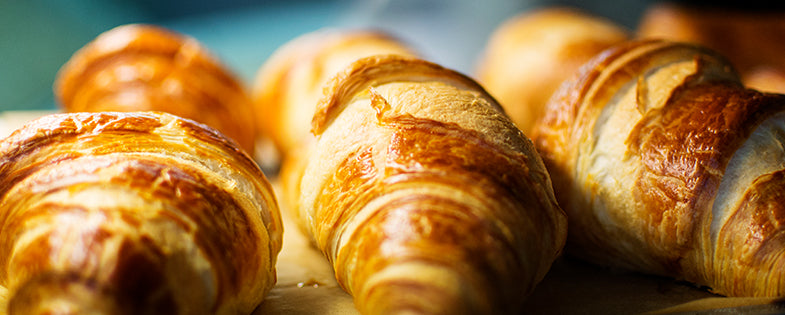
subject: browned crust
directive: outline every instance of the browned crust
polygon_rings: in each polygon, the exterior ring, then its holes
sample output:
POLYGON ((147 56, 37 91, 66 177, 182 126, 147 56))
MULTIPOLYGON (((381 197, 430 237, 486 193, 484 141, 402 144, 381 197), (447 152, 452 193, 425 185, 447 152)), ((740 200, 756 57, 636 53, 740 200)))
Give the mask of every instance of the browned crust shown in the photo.
POLYGON ((712 204, 724 171, 733 154, 765 118, 785 109, 785 97, 762 94, 733 85, 709 83, 692 86, 672 95, 667 105, 657 113, 648 114, 639 122, 628 140, 629 154, 641 156, 641 173, 637 183, 640 201, 647 206, 653 233, 646 238, 653 240, 659 239, 663 242, 675 242, 674 247, 654 243, 663 250, 658 256, 666 257, 675 263, 695 246, 693 237, 700 234, 702 223, 709 219, 712 204), (673 186, 673 178, 683 185, 673 186))
POLYGON ((719 234, 718 246, 740 254, 736 257, 717 256, 716 266, 728 264, 744 267, 733 270, 733 277, 718 277, 717 281, 721 283, 722 290, 730 295, 742 295, 753 291, 754 295, 767 296, 780 296, 785 295, 785 289, 781 284, 785 279, 785 253, 783 249, 785 244, 785 195, 782 188, 785 184, 785 170, 781 170, 774 173, 762 176, 754 181, 753 185, 747 189, 746 194, 736 213, 732 216, 719 234), (730 279, 743 279, 739 281, 730 281, 730 279))
MULTIPOLYGON (((330 189, 345 181, 339 177, 330 182, 321 195, 324 199, 319 204, 347 204, 346 211, 331 211, 342 214, 334 221, 328 219, 321 224, 322 230, 330 230, 327 226, 343 226, 353 219, 352 213, 360 209, 371 200, 382 194, 423 184, 435 183, 468 191, 477 198, 489 201, 480 208, 469 207, 458 200, 446 199, 428 195, 415 195, 386 204, 370 219, 363 224, 350 246, 342 250, 342 260, 335 262, 335 266, 346 268, 355 260, 358 264, 353 274, 353 287, 360 288, 367 277, 389 265, 408 260, 423 260, 452 269, 457 262, 466 268, 462 273, 473 282, 469 285, 478 303, 487 303, 485 311, 512 311, 517 307, 513 301, 520 301, 533 290, 538 273, 526 262, 533 253, 559 247, 547 242, 555 238, 546 230, 542 231, 544 239, 519 239, 506 233, 512 226, 554 226, 559 224, 548 212, 534 210, 554 207, 529 174, 527 158, 522 154, 511 154, 483 140, 483 135, 472 133, 453 125, 408 117, 400 117, 384 124, 395 132, 387 148, 389 158, 384 165, 370 165, 366 154, 348 158, 346 162, 360 162, 347 167, 345 172, 357 179, 365 179, 360 185, 342 185, 356 188, 337 194, 330 189), (399 233, 403 227, 412 233, 399 233), (330 196, 339 196, 333 201, 330 196), (377 170, 385 170, 383 175, 377 170)), ((432 292, 436 301, 442 301, 447 308, 452 301, 449 297, 432 292)), ((329 214, 331 210, 323 209, 316 212, 329 214)))

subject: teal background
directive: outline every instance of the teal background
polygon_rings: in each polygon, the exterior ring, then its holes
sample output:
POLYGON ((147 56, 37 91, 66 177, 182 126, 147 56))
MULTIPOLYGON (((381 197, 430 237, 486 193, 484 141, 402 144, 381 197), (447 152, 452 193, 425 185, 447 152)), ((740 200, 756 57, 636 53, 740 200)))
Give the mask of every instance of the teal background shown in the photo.
POLYGON ((588 1, 462 0, 409 0, 387 1, 342 0, 324 1, 266 1, 234 0, 225 1, 85 0, 0 0, 0 111, 50 109, 56 108, 53 98, 52 85, 57 70, 75 51, 106 30, 126 23, 154 23, 194 37, 201 41, 244 81, 249 84, 258 68, 276 48, 299 35, 325 27, 371 27, 386 30, 416 46, 428 59, 470 75, 488 36, 501 22, 515 14, 542 6, 557 4, 574 6, 611 19, 624 26, 633 27, 646 5, 647 1, 592 2, 588 1))

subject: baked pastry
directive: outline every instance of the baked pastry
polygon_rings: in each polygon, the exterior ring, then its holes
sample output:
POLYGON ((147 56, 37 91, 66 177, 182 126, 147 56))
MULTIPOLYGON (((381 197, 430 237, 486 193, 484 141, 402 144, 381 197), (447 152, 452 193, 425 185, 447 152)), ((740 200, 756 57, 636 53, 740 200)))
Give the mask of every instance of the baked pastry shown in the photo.
POLYGON ((323 251, 335 270, 337 282, 353 296, 358 310, 364 314, 389 314, 399 312, 434 314, 497 314, 518 312, 524 299, 544 276, 561 250, 566 232, 566 220, 553 195, 549 177, 530 141, 516 128, 493 98, 474 81, 463 75, 422 60, 392 55, 378 55, 357 60, 335 76, 325 87, 325 96, 317 106, 312 125, 316 141, 302 174, 295 212, 316 246, 323 251))
POLYGON ((547 101, 560 84, 576 72, 581 65, 603 50, 630 38, 626 30, 613 22, 570 7, 549 7, 527 12, 511 17, 493 32, 478 63, 476 72, 478 81, 500 102, 516 124, 526 135, 530 132, 535 120, 540 116, 547 101))
POLYGON ((731 64, 717 52, 695 45, 657 40, 639 40, 612 47, 588 63, 578 76, 564 84, 547 106, 545 114, 534 128, 533 140, 549 171, 560 206, 567 212, 570 226, 566 252, 596 263, 681 279, 709 288, 712 292, 730 296, 784 296, 785 291, 784 198, 785 151, 781 145, 785 127, 785 96, 758 92, 744 87, 731 64))
POLYGON ((322 88, 332 76, 357 59, 378 54, 397 54, 414 56, 415 52, 406 44, 387 33, 381 31, 358 29, 342 29, 326 28, 300 35, 277 49, 264 63, 257 72, 253 85, 252 98, 256 111, 258 124, 265 134, 271 138, 283 156, 292 155, 291 151, 299 149, 312 139, 310 122, 317 104, 323 93, 322 88))
POLYGON ((215 128, 236 141, 250 154, 255 154, 256 130, 252 105, 248 93, 236 77, 214 56, 195 39, 158 26, 139 24, 130 24, 117 27, 103 33, 75 53, 59 70, 54 85, 56 100, 66 112, 135 111, 162 111, 203 123, 215 128))
POLYGON ((723 7, 721 3, 706 3, 693 5, 673 3, 653 3, 644 13, 638 26, 638 38, 656 38, 694 43, 711 48, 726 56, 741 74, 743 82, 749 87, 766 91, 785 93, 785 86, 779 83, 785 80, 785 60, 782 56, 782 51, 785 51, 785 11, 782 6, 774 6, 770 2, 765 9, 746 9, 744 4, 733 7, 723 7), (776 83, 771 83, 767 80, 759 80, 762 71, 769 78, 775 76, 776 83))
POLYGON ((8 292, 8 314, 250 314, 276 282, 275 266, 282 239, 281 217, 271 186, 253 160, 231 141, 212 128, 165 113, 106 112, 53 114, 30 122, 0 143, 0 291, 8 292))

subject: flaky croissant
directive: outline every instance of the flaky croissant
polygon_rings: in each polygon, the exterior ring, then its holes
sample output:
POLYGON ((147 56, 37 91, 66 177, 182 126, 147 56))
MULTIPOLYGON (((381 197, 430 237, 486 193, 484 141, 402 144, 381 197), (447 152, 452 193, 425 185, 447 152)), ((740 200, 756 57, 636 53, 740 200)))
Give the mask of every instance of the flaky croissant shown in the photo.
POLYGON ((622 267, 685 280, 708 288, 715 293, 732 296, 785 296, 785 196, 785 151, 782 144, 785 133, 785 96, 758 92, 744 87, 731 64, 716 52, 697 46, 658 40, 641 40, 615 46, 589 62, 579 75, 561 87, 547 107, 533 134, 534 142, 550 173, 557 198, 569 217, 569 233, 566 252, 606 265, 622 267))
POLYGON ((70 112, 132 111, 162 111, 203 123, 215 128, 236 141, 250 154, 255 154, 255 143, 257 135, 250 98, 245 88, 223 64, 195 39, 158 26, 139 24, 130 24, 117 27, 103 33, 75 53, 60 69, 55 80, 54 90, 57 101, 64 110, 70 112))
POLYGON ((328 28, 311 32, 298 36, 277 49, 264 63, 257 72, 253 85, 252 98, 256 111, 258 124, 274 142, 282 155, 286 156, 306 145, 312 139, 310 122, 316 105, 323 94, 322 88, 331 77, 355 60, 364 57, 381 54, 415 55, 413 49, 391 35, 381 31, 357 29, 336 29, 328 28))
POLYGON ((514 125, 495 101, 474 81, 463 75, 422 60, 390 55, 381 55, 360 59, 331 79, 313 117, 313 130, 317 138, 314 149, 309 156, 300 183, 296 211, 317 247, 323 251, 335 270, 337 282, 354 297, 357 308, 363 314, 390 314, 402 312, 430 314, 497 314, 519 312, 523 300, 543 277, 562 248, 566 232, 566 220, 553 195, 549 177, 530 141, 514 125))
POLYGON ((167 113, 94 113, 55 114, 32 121, 0 142, 0 291, 8 292, 8 314, 248 314, 258 305, 276 281, 275 264, 281 246, 282 228, 279 210, 271 187, 254 161, 233 142, 209 127, 167 113))
POLYGON ((570 7, 549 7, 519 14, 510 18, 494 30, 477 65, 477 79, 502 105, 516 124, 526 135, 530 132, 536 119, 541 116, 546 103, 554 91, 582 65, 596 54, 609 47, 627 40, 629 36, 626 30, 613 22, 570 7))

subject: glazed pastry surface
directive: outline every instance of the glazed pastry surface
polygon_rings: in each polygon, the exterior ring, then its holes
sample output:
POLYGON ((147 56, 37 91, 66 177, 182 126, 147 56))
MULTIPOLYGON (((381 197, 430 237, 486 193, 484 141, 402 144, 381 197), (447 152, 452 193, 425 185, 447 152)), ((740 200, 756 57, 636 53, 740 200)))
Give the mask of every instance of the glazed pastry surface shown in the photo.
POLYGON ((275 263, 281 244, 282 228, 279 210, 270 185, 254 161, 232 141, 207 126, 165 113, 105 112, 48 115, 28 123, 0 143, 0 287, 7 292, 9 314, 206 314, 250 314, 276 282, 275 263))
POLYGON ((785 123, 785 96, 758 92, 744 87, 730 63, 716 52, 698 46, 657 40, 638 40, 613 47, 592 60, 579 76, 563 85, 547 107, 545 117, 535 126, 534 141, 551 175, 556 196, 568 215, 570 225, 567 252, 601 264, 627 268, 686 280, 709 288, 715 293, 732 296, 781 296, 785 293, 783 213, 782 176, 785 165, 785 152, 782 145, 785 123))
POLYGON ((203 123, 215 128, 236 141, 250 154, 255 154, 255 143, 257 135, 250 98, 242 83, 206 48, 194 38, 157 26, 141 24, 130 24, 117 27, 103 33, 75 53, 60 69, 55 80, 54 92, 59 105, 68 112, 137 111, 162 111, 203 123))
POLYGON ((317 140, 303 173, 295 211, 315 243, 325 254, 334 267, 338 282, 354 297, 357 308, 364 314, 383 314, 401 312, 429 314, 486 314, 518 312, 524 299, 544 276, 564 244, 566 220, 553 195, 548 175, 530 141, 514 125, 495 101, 474 81, 463 75, 422 60, 399 56, 385 55, 359 59, 331 80, 314 116, 313 127, 317 140))

